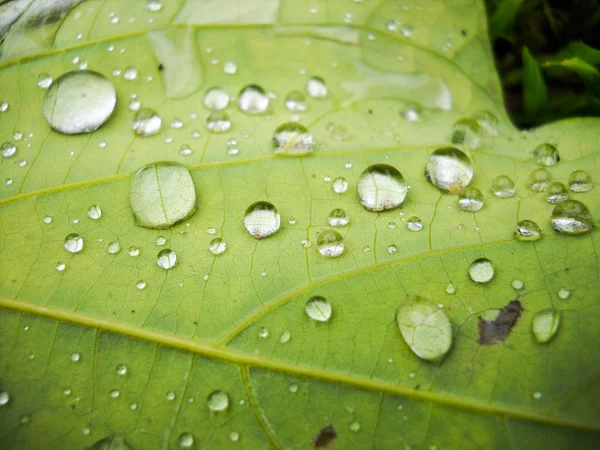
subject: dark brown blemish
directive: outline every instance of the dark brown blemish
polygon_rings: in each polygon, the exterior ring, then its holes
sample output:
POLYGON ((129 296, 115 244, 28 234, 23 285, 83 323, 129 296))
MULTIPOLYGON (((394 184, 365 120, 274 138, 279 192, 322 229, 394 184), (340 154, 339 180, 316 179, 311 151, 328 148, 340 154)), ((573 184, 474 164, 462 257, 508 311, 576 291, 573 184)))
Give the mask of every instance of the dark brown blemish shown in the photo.
POLYGON ((461 29, 460 31, 462 36, 466 36, 467 34, 467 33, 466 29, 461 29))
POLYGON ((373 110, 372 109, 368 109, 368 113, 371 114, 373 114, 373 110))
POLYGON ((503 308, 495 319, 491 321, 484 319, 480 316, 478 318, 478 324, 479 338, 478 343, 481 345, 490 345, 504 342, 509 335, 519 318, 523 310, 522 306, 519 300, 516 299, 511 301, 503 308))
POLYGON ((333 425, 329 425, 319 431, 319 432, 315 437, 313 441, 313 447, 317 449, 324 449, 328 447, 335 441, 337 437, 337 433, 333 425))
POLYGON ((158 69, 159 71, 163 71, 164 70, 164 66, 161 62, 161 64, 159 64, 158 69))

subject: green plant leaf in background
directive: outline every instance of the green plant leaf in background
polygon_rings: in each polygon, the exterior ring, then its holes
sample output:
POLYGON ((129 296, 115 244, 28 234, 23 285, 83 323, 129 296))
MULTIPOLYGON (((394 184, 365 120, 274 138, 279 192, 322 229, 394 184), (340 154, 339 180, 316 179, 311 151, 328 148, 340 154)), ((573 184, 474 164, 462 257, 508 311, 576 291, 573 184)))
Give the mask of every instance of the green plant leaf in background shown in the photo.
POLYGON ((522 51, 523 65, 523 70, 522 74, 523 80, 523 95, 524 109, 527 115, 532 115, 541 111, 548 101, 547 95, 547 91, 545 83, 539 63, 531 55, 527 47, 523 47, 522 51))
MULTIPOLYGON (((118 448, 148 449, 207 448, 499 449, 596 448, 600 430, 599 281, 597 232, 569 236, 552 230, 552 201, 565 199, 561 185, 540 189, 550 179, 570 185, 569 198, 586 204, 594 218, 600 216, 598 190, 578 169, 597 179, 599 119, 574 119, 519 133, 507 119, 488 43, 484 9, 481 1, 306 1, 279 0, 15 1, 1 4, 0 127, 2 186, 0 190, 0 447, 25 449, 118 448), (93 133, 64 135, 50 129, 41 110, 50 80, 80 69, 100 73, 115 86, 117 101, 111 117, 93 133), (374 163, 396 167, 410 188, 401 207, 374 213, 361 206, 356 191, 360 174, 374 163), (455 143, 471 160, 459 173, 482 192, 483 208, 476 190, 469 197, 442 193, 423 176, 447 166, 430 154, 455 143), (280 156, 273 149, 273 132, 287 122, 299 122, 307 128, 280 156), (247 226, 268 225, 272 235, 255 240, 244 227, 247 207, 263 200, 275 206, 247 226), (516 223, 528 219, 540 225, 542 238, 531 242, 513 239, 516 223), (161 161, 176 162, 141 181, 130 200, 131 176, 144 166, 161 161), (343 240, 340 257, 322 256, 323 236, 334 236, 324 253, 339 252, 340 240, 329 232, 331 215, 343 240), (162 209, 163 218, 191 216, 166 229, 148 229, 162 209), (401 317, 409 298, 419 297, 408 319, 401 317), (190 178, 196 192, 197 212, 190 203, 190 178), (177 197, 176 180, 181 180, 186 195, 177 197), (421 323, 420 312, 433 310, 439 308, 421 323), (173 202, 154 213, 156 202, 173 202)), ((560 213, 560 225, 575 231, 592 223, 586 214, 560 213)), ((388 189, 407 189, 397 175, 388 189)), ((524 237, 536 227, 520 225, 524 237)))

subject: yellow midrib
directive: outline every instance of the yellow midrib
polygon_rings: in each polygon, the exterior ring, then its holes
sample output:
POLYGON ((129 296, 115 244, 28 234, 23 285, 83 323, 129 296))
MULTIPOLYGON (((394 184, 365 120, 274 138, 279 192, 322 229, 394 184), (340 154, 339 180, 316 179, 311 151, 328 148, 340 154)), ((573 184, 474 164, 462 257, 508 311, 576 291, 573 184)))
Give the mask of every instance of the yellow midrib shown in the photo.
POLYGON ((0 296, 0 307, 35 315, 119 334, 190 352, 242 366, 247 366, 330 382, 339 383, 363 389, 403 396, 409 398, 501 417, 540 423, 554 426, 570 428, 591 432, 600 433, 600 425, 540 413, 511 406, 495 405, 475 399, 465 398, 443 393, 423 391, 381 380, 372 379, 364 376, 326 370, 304 365, 297 365, 245 353, 203 340, 189 338, 97 317, 77 312, 73 312, 53 307, 28 303, 0 296))

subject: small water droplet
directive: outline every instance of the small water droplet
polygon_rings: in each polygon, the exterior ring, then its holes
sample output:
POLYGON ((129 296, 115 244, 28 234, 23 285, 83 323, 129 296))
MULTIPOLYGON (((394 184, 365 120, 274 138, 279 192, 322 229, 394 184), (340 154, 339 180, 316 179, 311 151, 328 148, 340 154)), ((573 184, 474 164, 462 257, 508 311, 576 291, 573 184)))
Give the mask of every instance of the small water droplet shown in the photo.
POLYGON ((229 399, 228 395, 224 392, 218 390, 211 393, 208 398, 208 406, 210 410, 214 412, 218 412, 223 411, 227 409, 229 405, 229 399))
POLYGON ((397 251, 397 246, 393 244, 392 244, 388 246, 387 250, 389 254, 395 254, 397 251))
POLYGON ((8 102, 4 101, 2 102, 0 102, 0 112, 4 112, 8 110, 9 105, 8 102))
POLYGON ((490 112, 486 111, 480 111, 473 116, 473 118, 477 123, 483 131, 484 131, 489 135, 498 135, 498 120, 496 116, 490 112))
POLYGON ((493 279, 494 275, 494 268, 492 263, 489 259, 483 258, 479 258, 472 262, 469 269, 469 275, 472 280, 478 283, 487 283, 493 279))
POLYGON ((136 79, 138 75, 138 70, 134 67, 129 66, 124 69, 122 76, 126 80, 131 81, 136 79))
POLYGON ((139 290, 141 290, 145 289, 147 284, 146 283, 144 280, 138 280, 136 284, 136 288, 139 290))
POLYGON ((261 327, 259 331, 259 337, 263 338, 267 338, 269 336, 269 332, 267 328, 265 327, 261 327))
POLYGON ((326 82, 321 78, 316 76, 312 76, 307 82, 306 88, 309 95, 313 98, 322 98, 326 96, 328 92, 328 88, 326 82))
POLYGON ((422 230, 423 226, 421 219, 417 216, 411 216, 407 221, 407 228, 411 231, 418 231, 422 230))
POLYGON ((442 191, 451 194, 459 194, 470 182, 473 176, 473 169, 470 160, 466 154, 456 148, 450 147, 446 147, 435 150, 430 156, 425 169, 425 176, 428 181, 442 191))
POLYGON ((535 338, 538 343, 548 343, 553 337, 558 329, 560 322, 560 312, 552 309, 546 309, 538 312, 534 317, 532 321, 532 330, 535 338))
POLYGON ((138 406, 136 403, 131 403, 129 407, 131 411, 133 411, 137 410, 138 406))
POLYGON ((171 391, 168 391, 166 395, 166 400, 169 401, 173 401, 175 398, 175 393, 171 391))
POLYGON ((511 286, 516 290, 520 290, 524 288, 524 283, 522 280, 518 279, 515 279, 511 281, 511 286))
POLYGON ((0 393, 0 406, 4 406, 9 403, 10 399, 10 396, 8 392, 4 391, 3 391, 1 392, 0 393))
POLYGON ((569 187, 571 191, 579 193, 584 192, 591 190, 593 186, 592 179, 589 173, 583 170, 576 170, 570 174, 568 181, 569 187))
POLYGON ((177 119, 173 119, 170 124, 171 128, 175 129, 179 129, 183 128, 183 121, 180 121, 182 120, 175 118, 177 119))
POLYGON ((112 390, 110 394, 110 395, 113 399, 117 399, 120 395, 120 392, 117 390, 112 390))
POLYGON ((166 244, 167 240, 164 236, 159 236, 155 238, 155 243, 157 246, 161 246, 166 244))
POLYGON ((55 269, 59 272, 63 272, 65 270, 66 266, 63 262, 58 262, 55 267, 55 269))
POLYGON ((539 168, 532 171, 529 176, 529 185, 532 190, 536 192, 545 192, 550 184, 552 180, 551 174, 547 170, 543 168, 539 168))
POLYGON ((215 255, 220 255, 224 253, 226 249, 227 246, 225 241, 224 241, 220 238, 214 238, 210 243, 209 249, 212 254, 215 255))
POLYGON ((52 222, 53 220, 51 216, 46 216, 43 218, 43 222, 47 224, 53 223, 52 222))
POLYGON ((298 123, 292 122, 288 122, 281 125, 275 130, 272 141, 275 154, 300 155, 312 152, 315 144, 315 142, 311 134, 306 127, 298 123))
POLYGON ((227 131, 231 128, 231 121, 228 114, 224 112, 215 111, 210 114, 207 118, 206 122, 206 126, 208 130, 216 134, 223 133, 227 131))
POLYGON ((422 108, 420 104, 414 103, 406 103, 403 107, 400 113, 403 118, 407 121, 412 123, 421 121, 422 113, 422 108))
POLYGON ((236 139, 230 138, 227 142, 227 153, 230 155, 234 156, 238 154, 239 154, 238 144, 236 139))
POLYGON ((228 105, 230 100, 229 94, 222 88, 218 87, 214 87, 207 90, 204 96, 203 103, 206 108, 212 110, 221 110, 225 109, 228 105))
POLYGON ((290 383, 288 390, 289 388, 290 393, 294 393, 298 392, 298 385, 294 383, 292 383, 291 385, 290 383))
POLYGON ((454 124, 451 140, 452 143, 456 145, 460 145, 466 148, 473 149, 477 148, 480 140, 481 133, 481 129, 476 121, 469 119, 461 119, 454 124))
POLYGON ((231 432, 229 435, 230 440, 233 442, 238 442, 240 437, 240 434, 237 432, 231 432))
POLYGON ((474 212, 478 211, 483 207, 484 203, 483 199, 483 195, 479 189, 474 187, 466 187, 459 195, 459 201, 458 199, 459 206, 462 210, 470 212, 474 212))
POLYGON ((328 257, 339 257, 344 251, 344 244, 342 236, 337 231, 331 230, 323 230, 319 235, 317 239, 317 246, 319 251, 321 255, 328 257))
POLYGON ((279 341, 280 343, 284 344, 290 341, 291 337, 291 333, 287 330, 284 330, 280 336, 279 341))
POLYGON ((568 299, 571 293, 568 289, 564 288, 561 288, 557 293, 557 294, 560 299, 564 300, 568 299))
POLYGON ((446 293, 450 294, 454 294, 455 292, 455 288, 453 284, 451 283, 450 283, 446 286, 445 291, 446 293))
POLYGON ((0 154, 5 158, 11 157, 12 156, 17 152, 17 148, 15 144, 7 141, 2 144, 0 148, 0 154))
POLYGON ((133 257, 135 257, 139 256, 140 252, 140 249, 134 246, 131 246, 128 251, 128 254, 133 257))
POLYGON ((551 204, 557 204, 563 202, 568 199, 568 192, 567 187, 563 184, 557 181, 550 183, 547 189, 547 202, 551 204))
POLYGON ((404 37, 410 38, 412 36, 414 29, 410 24, 406 24, 402 26, 401 31, 404 37))
POLYGON ((302 247, 307 248, 311 247, 312 246, 312 242, 310 240, 304 239, 301 242, 302 247))
POLYGON ((544 166, 552 166, 559 162, 560 160, 559 154, 557 148, 553 145, 548 143, 544 143, 539 145, 533 150, 533 154, 535 162, 539 165, 544 166))
POLYGON ((38 75, 37 82, 37 87, 41 88, 42 89, 47 89, 51 84, 53 80, 53 79, 49 74, 45 73, 42 73, 38 75))
POLYGON ((341 194, 346 192, 348 188, 348 183, 346 179, 342 177, 336 177, 332 183, 332 187, 335 193, 341 194))
POLYGON ((76 362, 80 361, 81 357, 79 353, 74 352, 74 353, 71 354, 70 358, 72 362, 76 362))
POLYGON ((65 238, 64 247, 66 250, 72 253, 78 253, 82 250, 84 245, 84 241, 82 237, 75 233, 71 233, 65 238))
POLYGON ((180 448, 184 449, 188 449, 193 447, 194 443, 194 439, 191 433, 185 432, 180 435, 178 441, 180 448))
POLYGON ((238 97, 239 108, 244 112, 250 114, 261 114, 265 112, 269 105, 269 98, 262 87, 255 85, 248 85, 241 90, 238 97))
POLYGON ((88 217, 94 220, 99 220, 102 214, 102 211, 100 207, 96 205, 92 205, 88 210, 88 217))
POLYGON ((360 203, 367 210, 378 212, 395 208, 402 204, 407 194, 408 188, 402 175, 397 169, 389 165, 383 164, 376 164, 369 167, 363 171, 359 178, 357 186, 357 192, 360 203))
POLYGON ((346 211, 340 208, 336 208, 330 212, 328 218, 328 222, 330 226, 344 226, 349 223, 350 219, 346 211))
POLYGON ((594 223, 593 218, 588 209, 583 203, 575 200, 566 200, 555 207, 552 213, 552 222, 554 230, 558 232, 573 235, 581 234, 589 232, 594 228, 594 223))
POLYGON ((141 102, 140 101, 136 99, 132 99, 129 104, 128 107, 129 110, 133 111, 137 111, 139 110, 141 106, 141 102))
POLYGON ((495 196, 501 198, 509 198, 514 196, 516 191, 515 184, 513 180, 509 177, 504 175, 500 175, 495 178, 492 182, 492 190, 495 196))
POLYGON ((31 420, 31 416, 27 414, 21 416, 20 421, 21 424, 28 424, 31 420))
POLYGON ((280 227, 280 215, 274 205, 268 202, 262 201, 254 203, 247 208, 243 221, 245 227, 249 234, 255 238, 260 239, 267 237, 278 231, 280 227))
POLYGON ((521 241, 538 241, 541 237, 541 230, 539 226, 534 221, 528 220, 521 220, 516 226, 514 234, 515 239, 521 241))
POLYGON ((226 74, 232 75, 236 73, 237 71, 237 65, 232 61, 225 61, 223 67, 223 72, 226 74))
POLYGON ((128 370, 127 366, 124 364, 118 364, 116 368, 116 370, 117 374, 123 376, 127 374, 128 370))
POLYGON ((542 393, 538 391, 539 392, 534 392, 533 394, 533 398, 537 400, 541 398, 542 398, 542 393))
POLYGON ((148 108, 144 108, 137 111, 134 116, 132 123, 132 128, 136 135, 142 137, 150 136, 156 134, 161 129, 162 123, 162 119, 155 110, 148 108))
POLYGON ((147 0, 146 3, 146 9, 150 12, 157 12, 161 10, 163 6, 162 1, 163 0, 147 0))
POLYGON ((309 299, 305 305, 305 310, 310 318, 316 321, 322 322, 326 322, 330 319, 332 312, 332 306, 330 302, 323 297, 319 296, 315 296, 309 299))
POLYGON ((294 112, 301 112, 306 111, 307 107, 306 98, 302 92, 295 90, 290 92, 287 96, 285 100, 285 105, 288 110, 294 112))
POLYGON ((354 421, 350 423, 349 428, 351 431, 356 432, 360 431, 360 423, 356 421, 354 421))
POLYGON ((396 226, 395 222, 392 221, 388 223, 388 228, 391 229, 395 229, 396 227, 396 226))
POLYGON ((396 20, 391 20, 386 23, 386 29, 391 32, 393 32, 397 30, 399 25, 398 21, 396 20))
POLYGON ((364 247, 363 248, 363 252, 367 253, 371 251, 371 250, 370 246, 366 246, 364 247))
POLYGON ((157 262, 158 266, 166 270, 173 268, 176 264, 177 260, 177 256, 175 252, 170 249, 164 249, 158 252, 157 258, 157 262))

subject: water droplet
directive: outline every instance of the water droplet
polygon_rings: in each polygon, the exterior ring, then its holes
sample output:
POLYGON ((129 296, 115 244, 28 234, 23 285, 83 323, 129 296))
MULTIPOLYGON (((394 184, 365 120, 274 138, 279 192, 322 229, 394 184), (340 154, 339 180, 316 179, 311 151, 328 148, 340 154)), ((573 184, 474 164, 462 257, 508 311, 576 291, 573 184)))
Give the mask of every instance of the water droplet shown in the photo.
POLYGON ((71 354, 70 358, 72 362, 76 362, 80 361, 80 354, 75 352, 71 354))
POLYGON ((294 383, 292 383, 291 385, 290 383, 288 390, 289 388, 290 393, 294 393, 298 392, 298 385, 294 383))
POLYGON ((567 187, 563 184, 557 181, 550 183, 547 189, 548 196, 547 197, 547 202, 551 204, 557 204, 563 202, 568 199, 568 192, 567 187))
POLYGON ((178 441, 180 448, 184 449, 188 449, 193 447, 194 443, 194 439, 192 435, 192 434, 185 432, 187 433, 182 433, 179 437, 178 441))
POLYGON ((493 279, 494 275, 494 268, 491 261, 485 258, 479 258, 472 262, 469 269, 469 275, 472 280, 478 283, 487 283, 493 279))
POLYGON ((175 129, 179 129, 183 128, 183 121, 182 121, 179 119, 176 118, 172 120, 170 124, 171 128, 175 129))
POLYGON ((420 231, 423 227, 423 225, 421 219, 417 216, 411 216, 407 221, 407 228, 411 231, 420 231))
POLYGON ((161 10, 163 6, 162 1, 163 0, 147 0, 146 3, 146 9, 150 12, 157 12, 161 10))
POLYGON ((212 227, 210 227, 206 229, 206 231, 207 233, 212 235, 216 234, 217 231, 216 228, 212 227))
POLYGON ((210 410, 214 412, 218 412, 223 411, 227 409, 229 405, 229 399, 228 395, 224 392, 218 390, 211 393, 208 398, 208 406, 210 410))
POLYGON ((267 328, 265 327, 261 327, 259 331, 259 337, 263 338, 267 338, 269 336, 269 332, 267 328))
POLYGON ((223 72, 226 74, 232 75, 236 73, 237 71, 237 65, 232 61, 225 61, 224 65, 223 66, 223 72))
POLYGON ((451 283, 450 283, 446 286, 445 291, 446 293, 450 294, 454 294, 455 292, 455 288, 453 284, 451 283))
POLYGON ((482 192, 478 188, 472 187, 466 187, 459 195, 459 201, 458 199, 459 206, 462 210, 470 212, 475 212, 480 210, 484 206, 483 196, 482 192))
POLYGON ((138 290, 142 290, 146 288, 146 282, 144 280, 140 280, 136 283, 136 287, 138 290))
POLYGON ((586 171, 582 170, 578 170, 571 173, 568 180, 569 187, 571 191, 580 193, 582 192, 586 192, 592 189, 593 185, 591 176, 586 171))
POLYGON ((363 248, 363 252, 367 253, 371 251, 371 250, 370 246, 366 246, 364 247, 363 248))
POLYGON ((92 205, 88 210, 88 217, 94 220, 99 220, 102 214, 102 211, 100 207, 96 205, 92 205))
POLYGON ((37 82, 37 87, 41 88, 42 89, 47 89, 51 84, 53 80, 53 79, 49 74, 45 73, 42 73, 38 75, 37 82))
POLYGON ((206 125, 207 129, 212 132, 218 134, 223 133, 227 131, 231 128, 231 121, 227 113, 223 112, 212 112, 207 118, 206 125))
POLYGON ((137 410, 138 406, 136 403, 131 403, 129 407, 131 411, 133 411, 137 410))
POLYGON ((55 267, 55 269, 59 272, 63 272, 65 270, 66 266, 63 262, 58 262, 55 267))
POLYGON ((550 173, 544 168, 540 168, 532 171, 529 176, 529 185, 532 190, 538 192, 545 192, 550 184, 552 180, 550 173))
POLYGON ((330 302, 323 297, 319 296, 315 296, 309 299, 305 305, 305 310, 310 318, 316 321, 322 322, 326 322, 330 319, 332 312, 332 306, 330 302))
POLYGON ((122 376, 126 375, 128 370, 127 366, 123 364, 119 364, 118 366, 117 364, 116 370, 117 374, 122 376))
POLYGON ((514 239, 521 241, 538 241, 541 237, 541 230, 539 226, 534 221, 528 220, 521 220, 516 226, 514 234, 514 239))
POLYGON ((82 237, 75 233, 71 233, 65 238, 64 247, 66 250, 72 253, 78 253, 82 250, 84 245, 84 241, 82 237))
POLYGON ((516 190, 514 181, 509 177, 504 175, 500 175, 495 178, 492 182, 492 190, 495 196, 501 198, 505 198, 514 197, 516 190))
POLYGON ((395 229, 396 227, 395 221, 394 223, 393 221, 388 223, 388 228, 391 229, 395 229))
POLYGON ((538 399, 542 398, 542 393, 540 392, 534 392, 533 395, 534 399, 538 400, 538 399))
POLYGON ((319 251, 321 255, 328 257, 337 257, 341 255, 344 251, 344 244, 342 236, 337 231, 331 230, 323 230, 319 235, 317 239, 317 246, 319 251))
POLYGON ((272 141, 275 154, 300 155, 312 152, 315 144, 315 142, 311 134, 306 127, 298 123, 293 122, 289 122, 281 125, 275 130, 272 141))
POLYGON ((588 209, 583 203, 575 200, 566 200, 555 207, 552 213, 552 223, 555 231, 562 233, 574 235, 586 233, 592 230, 594 226, 593 218, 588 209))
POLYGON ((533 154, 535 161, 538 165, 545 166, 552 166, 559 162, 560 160, 559 154, 557 148, 553 145, 548 143, 544 143, 539 145, 534 149, 533 154))
POLYGON ((166 395, 166 400, 169 401, 173 401, 175 398, 175 393, 171 391, 168 391, 166 395))
POLYGON ((112 390, 110 394, 110 395, 113 399, 117 399, 120 395, 120 392, 117 390, 112 390))
POLYGON ((307 82, 307 86, 306 87, 309 94, 312 98, 322 98, 326 96, 328 92, 328 87, 324 80, 319 77, 315 76, 310 78, 307 82))
POLYGON ((280 336, 279 341, 280 343, 284 344, 288 342, 291 338, 291 334, 288 330, 284 330, 280 336))
POLYGON ((47 224, 48 224, 52 223, 52 219, 53 220, 51 216, 46 216, 43 218, 43 222, 47 224))
POLYGON ((193 180, 189 171, 185 166, 170 162, 161 162, 147 165, 139 169, 133 176, 130 183, 130 203, 137 225, 149 228, 167 228, 191 216, 196 210, 196 192, 193 180))
POLYGON ((170 269, 174 267, 177 261, 177 256, 175 252, 170 249, 164 249, 158 252, 157 258, 157 262, 158 266, 166 270, 170 269))
POLYGON ((116 92, 112 83, 102 75, 96 72, 82 70, 68 72, 53 81, 45 93, 43 103, 43 115, 51 128, 65 134, 72 134, 87 133, 95 131, 107 121, 113 112, 116 104, 116 92))
POLYGON ((399 309, 397 315, 397 322, 403 338, 413 352, 419 357, 425 360, 437 362, 441 360, 450 349, 452 342, 452 333, 450 323, 443 310, 434 303, 418 296, 407 297, 406 301, 399 309))
POLYGON ((20 419, 20 423, 23 424, 28 424, 31 420, 31 416, 27 414, 24 414, 20 419))
POLYGON ((342 177, 336 177, 332 183, 332 187, 335 193, 341 194, 346 192, 348 188, 348 183, 346 179, 342 177))
POLYGON ((294 112, 299 112, 306 111, 307 107, 306 99, 303 93, 299 91, 295 90, 288 94, 285 100, 285 105, 288 110, 294 112))
POLYGON ((8 102, 4 101, 2 102, 0 102, 0 112, 6 112, 9 106, 8 102))
POLYGON ((10 400, 10 396, 8 392, 4 391, 0 392, 0 406, 5 406, 10 400))
POLYGON ((11 142, 5 142, 1 145, 0 150, 0 154, 5 158, 11 157, 12 156, 16 153, 17 149, 17 148, 15 144, 11 142))
POLYGON ((557 293, 557 294, 560 299, 564 300, 568 299, 571 293, 568 289, 564 288, 561 288, 557 293))
POLYGON ((228 105, 230 99, 228 93, 222 88, 218 87, 214 87, 207 90, 204 96, 203 103, 206 108, 212 110, 221 110, 225 109, 228 105))
POLYGON ((459 194, 470 182, 473 176, 473 169, 470 160, 467 155, 460 150, 452 147, 446 147, 435 150, 430 156, 425 169, 425 176, 429 182, 445 193, 454 194, 459 194))
POLYGON ((262 201, 254 203, 247 208, 243 222, 245 227, 249 234, 255 238, 260 239, 267 237, 278 231, 280 227, 280 215, 274 205, 268 202, 262 201))
POLYGON ((164 236, 159 236, 155 238, 155 243, 157 246, 161 246, 166 244, 167 240, 164 236))
POLYGON ((216 238, 211 241, 209 248, 210 252, 214 255, 220 255, 224 253, 226 249, 227 246, 225 241, 224 241, 220 238, 216 238))
MULTIPOLYGON (((327 126, 327 130, 330 134, 331 138, 338 142, 347 141, 350 139, 350 136, 347 129, 344 125, 331 122, 327 126)), ((350 167, 345 168, 352 168, 351 164, 350 167)))
POLYGON ((489 135, 497 135, 498 131, 498 120, 496 116, 490 112, 486 111, 480 111, 473 116, 473 118, 477 123, 483 131, 484 131, 489 135))
POLYGON ((395 254, 397 251, 397 246, 393 244, 392 244, 388 246, 387 250, 389 254, 395 254))
POLYGON ((383 164, 376 164, 369 167, 363 171, 359 178, 357 188, 357 192, 360 203, 365 209, 378 212, 395 208, 402 204, 407 194, 408 188, 402 175, 397 169, 389 165, 383 164))
POLYGON ((137 111, 139 110, 141 106, 141 102, 140 101, 136 99, 132 99, 129 104, 128 107, 129 110, 133 111, 137 111))
POLYGON ((128 251, 128 254, 133 257, 135 257, 139 256, 140 252, 140 249, 134 246, 131 246, 128 251))
POLYGON ((162 125, 162 119, 155 110, 148 108, 143 108, 135 113, 132 124, 132 128, 136 135, 142 137, 150 136, 156 134, 160 129, 162 125))
POLYGON ((230 440, 233 442, 237 442, 239 440, 240 436, 241 435, 237 432, 231 432, 229 435, 230 440))
POLYGON ((401 31, 403 35, 403 36, 408 38, 412 36, 414 29, 410 24, 406 24, 402 26, 401 31))
POLYGON ((532 321, 532 330, 536 340, 539 343, 548 343, 555 334, 558 329, 560 322, 560 312, 552 309, 546 309, 538 312, 534 317, 532 321))
POLYGON ((227 141, 227 151, 228 155, 236 156, 239 152, 237 140, 232 138, 227 141))
POLYGON ((461 145, 470 149, 476 149, 479 143, 481 134, 481 129, 476 121, 469 119, 461 119, 454 124, 453 130, 451 138, 451 142, 456 145, 461 145))
POLYGON ((421 120, 422 112, 422 108, 420 104, 414 103, 407 103, 402 109, 400 113, 405 120, 409 122, 418 122, 421 120))
POLYGON ((263 89, 257 85, 248 85, 241 90, 238 97, 239 108, 244 112, 251 114, 261 114, 265 112, 269 105, 269 98, 263 89))
POLYGON ((134 67, 129 66, 124 69, 122 76, 126 80, 131 81, 136 79, 138 75, 138 70, 134 67))
POLYGON ((340 208, 336 208, 329 213, 328 220, 330 226, 344 226, 349 223, 350 219, 346 211, 340 208))
POLYGON ((360 423, 356 421, 350 422, 349 429, 354 432, 358 432, 360 429, 360 423))
POLYGON ((515 279, 511 281, 511 285, 515 290, 519 290, 523 289, 524 285, 524 283, 522 280, 518 279, 515 279))

